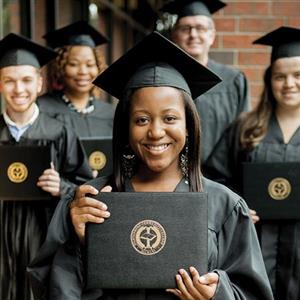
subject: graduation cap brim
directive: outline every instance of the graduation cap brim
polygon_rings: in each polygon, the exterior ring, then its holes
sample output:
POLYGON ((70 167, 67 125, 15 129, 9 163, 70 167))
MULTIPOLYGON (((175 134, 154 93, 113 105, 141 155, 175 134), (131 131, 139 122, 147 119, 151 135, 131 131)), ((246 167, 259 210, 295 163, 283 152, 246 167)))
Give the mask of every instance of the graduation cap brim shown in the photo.
MULTIPOLYGON (((159 33, 157 32, 152 32, 116 61, 112 64, 95 79, 93 83, 118 99, 122 99, 125 88, 132 76, 144 65, 155 62, 165 63, 176 69, 183 77, 190 89, 192 98, 194 99, 207 91, 221 81, 221 80, 218 76, 193 58, 172 42, 159 33)), ((174 85, 166 83, 165 86, 172 86, 174 85)))
POLYGON ((282 26, 275 30, 270 32, 263 36, 253 42, 253 44, 259 44, 263 45, 272 46, 272 50, 271 61, 273 61, 279 58, 285 57, 300 56, 300 29, 295 28, 291 27, 282 26))
POLYGON ((11 33, 6 36, 0 41, 0 68, 9 66, 22 65, 31 65, 35 67, 39 68, 46 64, 57 56, 57 53, 51 49, 47 47, 42 46, 24 37, 13 33, 11 33))
POLYGON ((197 0, 199 1, 191 0, 174 0, 166 3, 160 10, 160 11, 164 12, 168 12, 168 13, 177 15, 180 17, 199 15, 203 15, 210 16, 227 5, 223 2, 218 0, 197 0))
POLYGON ((106 37, 85 21, 79 21, 56 30, 49 32, 42 37, 46 39, 47 43, 50 47, 55 48, 72 45, 84 45, 88 46, 93 47, 99 46, 108 42, 108 38, 106 37))

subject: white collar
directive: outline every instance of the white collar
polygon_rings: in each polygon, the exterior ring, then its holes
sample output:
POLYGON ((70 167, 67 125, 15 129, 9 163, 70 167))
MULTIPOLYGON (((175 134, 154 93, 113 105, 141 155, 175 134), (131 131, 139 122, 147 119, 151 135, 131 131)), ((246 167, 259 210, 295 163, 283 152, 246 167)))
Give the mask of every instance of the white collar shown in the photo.
POLYGON ((35 102, 34 104, 33 102, 34 107, 34 111, 32 117, 24 124, 21 125, 23 126, 18 126, 8 115, 6 111, 3 112, 3 115, 5 123, 8 125, 16 127, 20 129, 33 124, 38 117, 39 115, 39 109, 35 102))

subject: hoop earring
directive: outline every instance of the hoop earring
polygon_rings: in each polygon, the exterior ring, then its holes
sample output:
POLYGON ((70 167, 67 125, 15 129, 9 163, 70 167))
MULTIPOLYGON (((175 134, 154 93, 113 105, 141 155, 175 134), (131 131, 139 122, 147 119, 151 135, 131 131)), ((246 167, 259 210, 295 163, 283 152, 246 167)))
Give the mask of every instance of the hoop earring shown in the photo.
POLYGON ((126 146, 122 155, 122 171, 125 177, 126 178, 131 179, 134 174, 136 163, 136 157, 134 153, 132 151, 129 146, 126 146))
POLYGON ((188 137, 186 137, 186 142, 183 150, 180 155, 180 167, 182 171, 183 176, 185 179, 185 183, 189 184, 189 167, 188 154, 189 150, 188 141, 188 137))

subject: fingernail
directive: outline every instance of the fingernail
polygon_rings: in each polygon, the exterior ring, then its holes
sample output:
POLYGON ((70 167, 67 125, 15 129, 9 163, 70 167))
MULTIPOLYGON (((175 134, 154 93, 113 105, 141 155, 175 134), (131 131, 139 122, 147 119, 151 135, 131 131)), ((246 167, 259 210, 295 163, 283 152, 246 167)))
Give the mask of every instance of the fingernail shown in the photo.
POLYGON ((192 265, 190 268, 190 272, 195 272, 196 270, 192 265))

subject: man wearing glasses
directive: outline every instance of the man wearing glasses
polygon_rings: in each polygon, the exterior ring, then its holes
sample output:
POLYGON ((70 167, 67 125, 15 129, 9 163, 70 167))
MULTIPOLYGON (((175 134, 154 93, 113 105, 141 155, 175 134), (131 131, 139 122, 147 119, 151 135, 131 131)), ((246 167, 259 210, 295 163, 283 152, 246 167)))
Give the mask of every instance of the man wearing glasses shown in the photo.
POLYGON ((177 16, 177 20, 170 33, 171 39, 180 47, 204 65, 221 77, 223 81, 212 89, 207 92, 196 99, 197 108, 201 118, 202 134, 202 161, 204 164, 225 131, 229 124, 233 122, 241 112, 250 109, 250 104, 248 94, 248 86, 244 73, 209 59, 209 54, 210 48, 214 42, 216 34, 214 22, 211 15, 226 5, 226 4, 218 0, 184 0, 173 0, 165 5, 161 10, 177 16))

